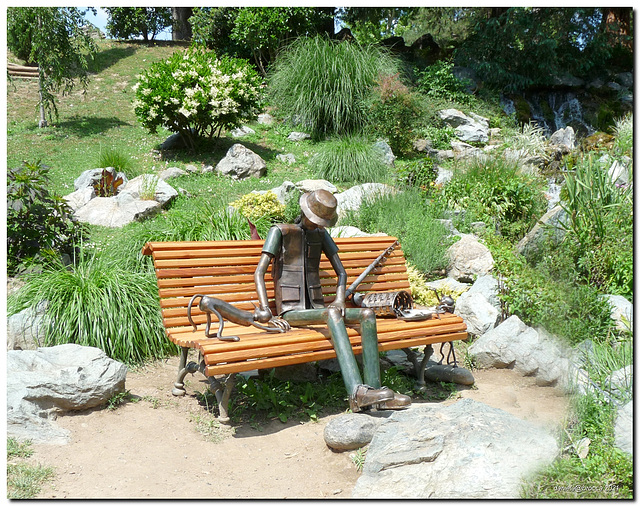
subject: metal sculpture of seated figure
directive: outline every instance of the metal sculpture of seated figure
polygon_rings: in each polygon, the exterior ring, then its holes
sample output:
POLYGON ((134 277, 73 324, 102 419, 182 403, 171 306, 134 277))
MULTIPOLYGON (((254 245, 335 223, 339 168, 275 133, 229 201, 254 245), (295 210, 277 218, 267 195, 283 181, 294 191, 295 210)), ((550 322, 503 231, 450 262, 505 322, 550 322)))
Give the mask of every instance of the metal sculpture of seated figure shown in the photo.
POLYGON ((325 228, 334 225, 337 219, 337 200, 331 193, 325 190, 317 190, 311 193, 305 193, 300 199, 301 214, 294 224, 275 225, 269 230, 254 278, 260 306, 254 311, 254 319, 262 323, 268 323, 279 317, 295 327, 317 324, 327 325, 348 394, 350 407, 354 413, 366 408, 387 409, 401 409, 411 405, 411 398, 381 385, 376 320, 373 310, 366 308, 345 308, 347 274, 338 255, 338 248, 325 228), (324 303, 320 278, 320 259, 323 252, 329 260, 338 277, 335 299, 327 308, 324 303), (362 339, 363 381, 347 333, 345 322, 349 324, 359 324, 362 339), (265 279, 265 275, 272 260, 277 315, 275 319, 269 307, 265 279))

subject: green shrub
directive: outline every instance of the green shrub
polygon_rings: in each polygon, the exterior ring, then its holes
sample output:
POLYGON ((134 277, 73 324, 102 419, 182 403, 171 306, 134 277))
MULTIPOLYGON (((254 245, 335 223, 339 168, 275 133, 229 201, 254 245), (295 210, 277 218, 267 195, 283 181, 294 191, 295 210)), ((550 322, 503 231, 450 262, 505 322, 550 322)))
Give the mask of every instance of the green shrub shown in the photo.
POLYGON ((419 90, 432 98, 442 98, 463 104, 467 104, 471 103, 473 96, 468 93, 464 82, 455 77, 452 72, 453 67, 453 63, 441 60, 428 67, 427 69, 419 73, 417 84, 419 90))
POLYGON ((117 149, 112 147, 108 147, 100 150, 96 165, 97 167, 104 168, 113 167, 118 172, 126 174, 129 179, 140 175, 140 172, 134 169, 131 158, 117 149))
POLYGON ((247 194, 235 201, 230 203, 230 206, 234 207, 245 217, 252 221, 261 218, 266 218, 272 221, 282 221, 284 217, 285 206, 279 202, 277 197, 271 190, 263 194, 253 193, 247 194))
POLYGON ((318 145, 318 152, 310 161, 310 165, 318 177, 337 182, 356 183, 374 182, 386 179, 388 168, 384 162, 382 150, 363 137, 355 136, 345 136, 332 141, 328 141, 318 145))
POLYGON ((401 82, 398 74, 380 76, 377 85, 373 90, 372 98, 369 105, 370 111, 370 120, 375 131, 380 135, 386 138, 394 154, 399 155, 407 154, 412 150, 413 130, 420 112, 418 102, 410 89, 401 82))
POLYGON ((117 260, 117 256, 106 252, 80 255, 75 264, 67 267, 60 264, 47 266, 40 274, 29 276, 18 294, 9 300, 9 313, 18 312, 26 307, 34 307, 46 300, 46 313, 52 323, 46 327, 44 341, 46 346, 72 343, 100 348, 110 357, 128 364, 134 364, 166 356, 176 351, 176 347, 165 337, 159 305, 156 280, 153 269, 134 271, 123 268, 117 260))
POLYGON ((179 51, 167 60, 155 63, 140 76, 134 88, 135 92, 134 111, 145 128, 154 134, 162 126, 173 132, 180 133, 194 148, 194 137, 220 135, 221 130, 235 127, 256 114, 261 104, 261 88, 262 80, 247 61, 224 56, 217 59, 213 53, 195 45, 185 51, 179 51))
POLYGON ((361 46, 355 43, 334 41, 321 37, 308 38, 300 37, 278 55, 272 72, 268 79, 271 101, 285 117, 297 121, 317 139, 332 135, 344 135, 361 131, 367 122, 368 113, 366 102, 378 76, 397 73, 397 64, 383 50, 375 46, 361 46))
POLYGON ((421 129, 421 133, 428 139, 431 141, 431 145, 432 149, 445 150, 451 149, 451 140, 456 140, 455 129, 451 127, 447 126, 441 128, 429 125, 421 129))
POLYGON ((75 245, 86 231, 85 227, 72 220, 72 212, 64 199, 49 192, 49 169, 38 161, 36 164, 25 162, 21 167, 8 169, 7 174, 7 269, 10 276, 26 267, 30 263, 50 260, 61 254, 74 255, 75 245))
POLYGON ((428 158, 418 158, 402 163, 397 163, 396 176, 396 180, 400 185, 418 188, 424 191, 431 190, 438 175, 438 171, 432 159, 428 158))
POLYGON ((545 212, 547 204, 543 194, 543 180, 533 175, 520 173, 516 164, 500 158, 492 158, 485 161, 477 159, 472 160, 445 185, 441 194, 441 198, 446 206, 458 210, 465 210, 465 218, 466 222, 483 221, 499 230, 502 235, 513 240, 517 240, 524 236, 528 231, 545 212))
POLYGON ((408 189, 405 191, 364 201, 357 213, 353 213, 340 221, 358 227, 366 232, 373 233, 382 232, 399 238, 405 255, 412 264, 430 278, 440 276, 447 263, 446 252, 449 243, 446 237, 446 228, 434 217, 438 211, 428 204, 418 189, 408 189))

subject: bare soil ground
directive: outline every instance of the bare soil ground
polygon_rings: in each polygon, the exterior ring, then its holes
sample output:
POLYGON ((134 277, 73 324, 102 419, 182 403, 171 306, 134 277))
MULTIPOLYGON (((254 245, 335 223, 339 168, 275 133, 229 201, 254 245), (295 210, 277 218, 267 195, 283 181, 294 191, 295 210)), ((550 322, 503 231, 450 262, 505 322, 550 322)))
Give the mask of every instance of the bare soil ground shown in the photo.
MULTIPOLYGON (((61 416, 56 423, 71 431, 71 442, 65 446, 34 445, 35 453, 31 460, 55 468, 56 478, 44 487, 38 498, 122 499, 151 498, 193 499, 208 498, 348 498, 359 474, 350 456, 353 452, 334 452, 324 444, 323 429, 334 415, 322 417, 318 422, 271 422, 261 427, 246 425, 234 427, 219 426, 195 397, 194 392, 203 392, 205 384, 197 373, 189 381, 186 397, 176 398, 170 392, 177 369, 177 357, 128 373, 126 387, 139 401, 126 403, 114 410, 102 409, 61 416)), ((554 388, 536 387, 532 378, 524 378, 509 370, 474 371, 476 388, 458 387, 458 394, 443 403, 452 403, 461 398, 471 398, 501 409, 534 423, 554 427, 562 423, 567 409, 567 399, 554 388)))

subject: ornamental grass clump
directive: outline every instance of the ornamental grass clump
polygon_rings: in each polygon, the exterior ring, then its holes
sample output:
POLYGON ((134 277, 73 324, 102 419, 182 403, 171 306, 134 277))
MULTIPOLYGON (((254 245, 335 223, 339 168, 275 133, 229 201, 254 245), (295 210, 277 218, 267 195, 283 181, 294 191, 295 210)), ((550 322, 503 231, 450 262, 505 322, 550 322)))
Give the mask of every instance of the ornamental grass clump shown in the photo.
POLYGON ((310 165, 318 177, 331 181, 350 183, 361 183, 382 181, 386 179, 389 171, 383 160, 384 155, 381 149, 363 137, 357 136, 345 136, 319 145, 318 153, 310 161, 310 165))
POLYGON ((272 102, 285 117, 294 118, 317 140, 332 135, 343 135, 361 131, 368 119, 366 100, 380 75, 392 75, 397 73, 397 62, 379 47, 371 46, 366 47, 352 42, 339 42, 318 36, 312 38, 300 37, 279 54, 269 78, 269 88, 272 102))
POLYGON ((236 127, 256 114, 261 106, 262 79, 246 60, 228 57, 216 58, 214 53, 196 45, 182 52, 176 52, 167 60, 155 63, 140 76, 134 88, 135 93, 134 108, 136 116, 152 134, 161 126, 181 135, 193 149, 196 137, 219 135, 222 130, 236 127))
POLYGON ((122 268, 109 254, 98 252, 81 256, 74 265, 64 266, 60 263, 46 268, 39 274, 31 276, 17 294, 8 301, 8 313, 16 313, 29 306, 35 307, 44 301, 47 319, 50 323, 45 328, 44 345, 49 346, 70 343, 100 348, 111 358, 127 364, 138 364, 151 359, 165 357, 176 352, 175 346, 165 337, 159 305, 155 275, 151 269, 135 271, 122 268))

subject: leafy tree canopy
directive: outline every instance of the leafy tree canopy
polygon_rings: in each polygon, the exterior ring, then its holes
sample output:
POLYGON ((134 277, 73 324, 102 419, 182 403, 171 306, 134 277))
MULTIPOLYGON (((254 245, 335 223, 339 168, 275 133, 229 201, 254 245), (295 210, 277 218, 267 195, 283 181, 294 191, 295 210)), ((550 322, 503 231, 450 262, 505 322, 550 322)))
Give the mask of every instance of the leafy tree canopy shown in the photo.
POLYGON ((95 44, 83 28, 88 24, 84 18, 84 11, 71 7, 10 7, 7 11, 7 43, 10 50, 29 64, 38 64, 40 71, 40 97, 38 104, 40 111, 40 126, 47 126, 46 117, 51 118, 52 113, 58 114, 54 96, 56 92, 68 93, 73 87, 77 77, 85 90, 88 83, 88 61, 96 51, 95 44))
POLYGON ((348 7, 340 10, 339 17, 342 22, 349 28, 357 40, 361 43, 373 43, 392 36, 402 36, 410 26, 411 20, 419 9, 415 7, 388 7, 376 8, 348 7))
POLYGON ((154 40, 157 35, 172 24, 172 17, 171 8, 165 7, 109 7, 105 9, 109 15, 109 19, 106 27, 111 36, 120 39, 131 39, 140 36, 146 41, 154 40))

